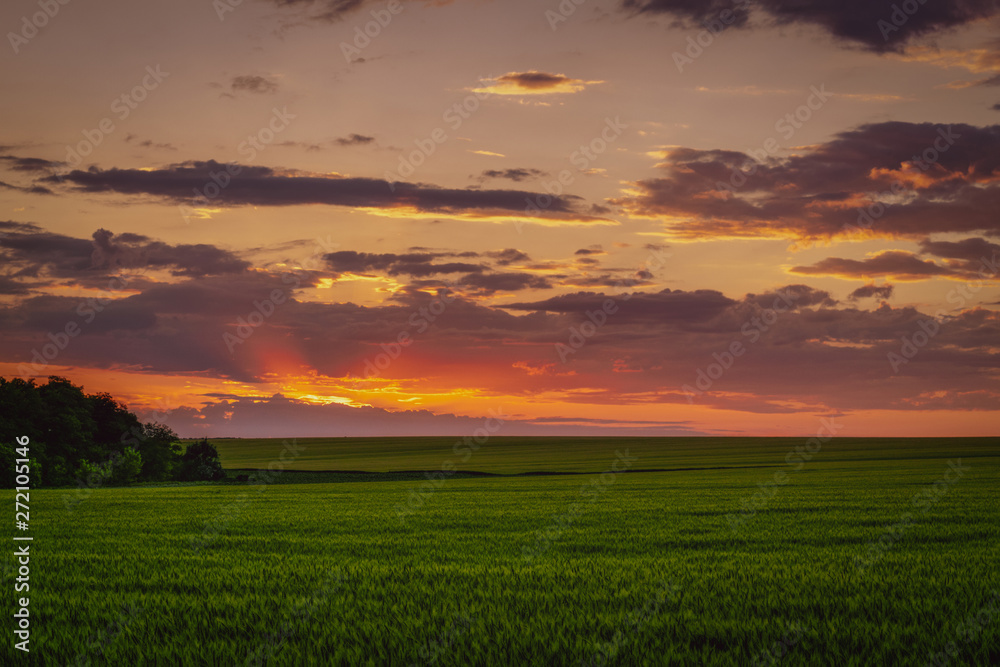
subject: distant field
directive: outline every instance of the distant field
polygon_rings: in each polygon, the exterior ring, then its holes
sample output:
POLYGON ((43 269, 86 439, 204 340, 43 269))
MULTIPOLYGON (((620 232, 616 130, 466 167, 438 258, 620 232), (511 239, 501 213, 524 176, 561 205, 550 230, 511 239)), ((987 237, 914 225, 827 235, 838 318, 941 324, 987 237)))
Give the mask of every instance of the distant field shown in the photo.
MULTIPOLYGON (((785 457, 797 447, 802 451, 809 438, 550 438, 493 436, 475 451, 460 437, 391 438, 301 438, 294 441, 301 450, 287 468, 297 470, 335 470, 381 472, 424 470, 440 470, 446 461, 452 461, 458 470, 508 474, 545 471, 580 472, 602 471, 608 467, 616 449, 627 449, 640 458, 635 467, 642 469, 660 469, 756 466, 783 466, 785 457)), ((824 444, 815 458, 816 462, 882 461, 885 466, 898 459, 939 458, 947 451, 953 456, 996 456, 1000 451, 1000 438, 903 439, 838 438, 824 444)), ((219 451, 224 467, 236 469, 265 469, 280 458, 285 441, 280 439, 211 439, 219 451)))
MULTIPOLYGON (((33 491, 32 617, 37 664, 66 664, 82 655, 97 664, 435 665, 764 665, 780 651, 780 665, 921 665, 954 643, 950 664, 1000 664, 1000 439, 940 441, 834 441, 797 470, 784 459, 802 440, 667 441, 494 438, 459 469, 509 473, 544 470, 587 471, 579 475, 453 478, 426 492, 413 512, 401 520, 398 511, 421 489, 420 474, 399 482, 384 474, 360 482, 202 485, 97 490, 70 512, 63 507, 62 490, 33 491), (638 457, 631 468, 682 468, 686 470, 601 476, 625 447, 638 457), (925 510, 912 504, 914 496, 936 498, 925 510), (946 475, 956 458, 962 458, 962 472, 946 475), (142 608, 132 617, 121 613, 125 604, 142 608), (899 529, 908 512, 914 521, 899 529)), ((304 442, 308 449, 293 468, 320 470, 434 470, 451 457, 451 439, 372 441, 330 439, 304 442)), ((264 468, 281 451, 280 441, 218 441, 228 468, 264 468)))

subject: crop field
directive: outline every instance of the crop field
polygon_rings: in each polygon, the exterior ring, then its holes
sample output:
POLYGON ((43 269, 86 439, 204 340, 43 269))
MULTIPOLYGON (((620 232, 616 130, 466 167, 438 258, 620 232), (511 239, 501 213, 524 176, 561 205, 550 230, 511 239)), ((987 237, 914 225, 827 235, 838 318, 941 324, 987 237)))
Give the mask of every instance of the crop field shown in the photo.
POLYGON ((1000 664, 1000 439, 832 440, 808 453, 801 439, 556 439, 492 438, 466 460, 454 438, 385 440, 299 440, 304 449, 290 454, 280 440, 216 440, 227 470, 265 469, 285 454, 285 472, 250 473, 247 481, 98 489, 67 509, 71 489, 32 490, 32 655, 37 664, 512 665, 746 665, 1000 664))

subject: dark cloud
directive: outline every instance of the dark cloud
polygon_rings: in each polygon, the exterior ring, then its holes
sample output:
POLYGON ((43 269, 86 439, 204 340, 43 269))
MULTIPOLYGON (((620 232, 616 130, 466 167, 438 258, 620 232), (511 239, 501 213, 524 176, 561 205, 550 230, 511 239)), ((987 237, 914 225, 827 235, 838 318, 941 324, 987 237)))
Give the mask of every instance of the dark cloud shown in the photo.
POLYGON ((518 87, 530 90, 542 90, 556 88, 563 84, 576 82, 576 80, 561 74, 554 74, 536 71, 530 71, 526 72, 510 72, 495 79, 499 82, 509 83, 518 87))
POLYGON ((508 248, 500 251, 490 251, 483 254, 495 260, 497 265, 506 266, 516 262, 523 262, 530 261, 530 257, 522 251, 512 248, 508 248))
POLYGON ((906 3, 895 0, 742 0, 623 0, 622 5, 626 11, 645 13, 663 13, 676 17, 681 25, 688 27, 716 24, 724 29, 722 19, 732 26, 746 28, 752 25, 748 19, 751 13, 761 15, 771 23, 781 25, 795 24, 817 26, 834 37, 875 52, 900 51, 906 43, 919 36, 932 34, 998 14, 998 6, 995 0, 941 0, 906 3), (907 13, 900 7, 914 5, 915 11, 907 13))
POLYGON ((49 195, 54 194, 51 190, 45 187, 37 185, 31 186, 19 186, 0 181, 0 188, 33 194, 49 195))
POLYGON ((634 293, 613 295, 591 292, 581 292, 558 296, 536 302, 507 304, 502 307, 509 310, 547 312, 569 314, 584 314, 589 311, 601 311, 608 299, 614 300, 617 311, 614 318, 615 323, 646 321, 664 322, 671 321, 704 321, 712 319, 737 302, 714 290, 700 290, 689 292, 666 289, 657 293, 634 293))
MULTIPOLYGON (((473 371, 484 394, 551 397, 583 405, 688 403, 681 389, 738 341, 748 348, 697 402, 707 406, 757 413, 878 409, 913 410, 944 406, 970 410, 993 410, 1000 392, 999 313, 984 309, 950 309, 935 336, 897 373, 886 358, 932 317, 914 308, 840 306, 825 292, 800 283, 734 298, 714 290, 615 291, 609 287, 494 308, 479 302, 479 298, 523 289, 543 289, 566 278, 547 273, 463 273, 447 301, 441 301, 441 281, 418 277, 395 293, 392 300, 372 306, 306 301, 307 289, 330 273, 302 273, 289 283, 288 275, 262 268, 207 275, 172 264, 176 277, 168 282, 136 281, 114 295, 89 323, 78 312, 87 299, 36 293, 56 271, 78 276, 90 271, 95 250, 106 265, 125 260, 135 245, 163 263, 192 250, 178 246, 160 248, 142 234, 98 232, 94 239, 70 239, 26 223, 1 223, 6 268, 47 259, 30 294, 20 293, 0 308, 0 360, 21 364, 70 320, 80 322, 82 331, 53 363, 85 369, 122 368, 154 374, 184 373, 251 383, 273 377, 273 349, 283 350, 296 364, 334 383, 344 378, 363 383, 366 362, 404 331, 418 340, 386 370, 385 378, 406 391, 431 374, 444 384, 465 382, 473 371), (230 349, 224 339, 276 289, 285 296, 245 341, 230 349), (563 360, 558 351, 594 312, 608 311, 607 320, 563 360), (436 313, 418 329, 422 311, 436 313)), ((414 253, 338 255, 338 262, 387 271, 402 260, 429 267, 454 254, 428 250, 414 253)), ((966 262, 980 250, 976 241, 924 246, 949 261, 966 262)), ((216 396, 212 400, 240 404, 251 419, 250 399, 216 396)), ((26 284, 26 276, 5 276, 0 291, 26 284)), ((285 415, 294 416, 298 407, 278 400, 285 415)), ((221 422, 215 412, 204 412, 210 424, 221 422)))
POLYGON ((1000 245, 989 242, 981 238, 969 238, 957 242, 924 240, 920 244, 922 253, 942 258, 964 260, 975 262, 981 262, 985 260, 992 260, 995 264, 997 255, 1000 251, 1000 245))
POLYGON ((830 141, 803 149, 799 154, 786 158, 752 156, 736 151, 680 148, 667 151, 662 176, 637 182, 632 188, 639 193, 613 200, 635 216, 682 218, 682 222, 670 222, 672 231, 687 238, 740 237, 771 237, 801 239, 822 239, 871 233, 882 236, 924 237, 934 233, 963 232, 1000 233, 1000 219, 991 212, 1000 209, 1000 184, 993 174, 1000 172, 1000 125, 979 128, 967 125, 938 126, 929 123, 883 122, 840 133, 830 141), (907 195, 902 201, 895 192, 907 195))
POLYGON ((158 143, 148 139, 141 140, 135 135, 130 133, 126 135, 124 142, 143 148, 147 148, 176 151, 177 149, 173 144, 167 143, 158 143))
POLYGON ((256 94, 271 94, 276 93, 279 87, 277 82, 262 76, 256 75, 240 75, 233 78, 230 83, 230 90, 233 92, 246 92, 256 94))
POLYGON ((510 168, 508 169, 496 170, 492 169, 484 170, 480 176, 480 180, 491 179, 507 179, 516 182, 539 178, 547 173, 544 171, 532 168, 510 168))
POLYGON ((367 0, 267 0, 280 8, 293 10, 300 13, 308 20, 326 22, 333 22, 341 20, 345 14, 351 13, 364 5, 367 0))
POLYGON ((21 295, 26 294, 30 291, 29 286, 22 282, 0 274, 0 295, 21 295))
POLYGON ((607 254, 600 245, 590 246, 591 247, 579 249, 575 251, 574 255, 578 256, 599 255, 603 255, 607 254))
POLYGON ((849 296, 849 300, 854 301, 865 298, 887 299, 891 297, 894 291, 894 285, 887 283, 880 286, 873 284, 867 284, 854 290, 849 296))
POLYGON ((329 147, 344 147, 368 145, 372 145, 376 142, 374 137, 355 133, 352 133, 346 136, 324 141, 314 142, 310 142, 287 140, 279 142, 275 145, 285 147, 303 148, 308 152, 315 152, 323 150, 329 147))
MULTIPOLYGON (((43 179, 47 182, 67 182, 86 192, 111 192, 128 195, 151 195, 182 203, 221 206, 282 206, 316 204, 357 207, 412 208, 418 211, 442 214, 463 213, 487 216, 498 211, 507 215, 514 210, 529 220, 533 216, 525 212, 527 200, 537 197, 537 193, 514 190, 482 190, 441 188, 430 185, 388 181, 372 178, 346 178, 323 175, 281 172, 263 166, 229 165, 229 170, 238 172, 231 177, 226 165, 214 161, 181 163, 157 170, 91 168, 86 171, 75 170, 57 180, 54 176, 43 179), (219 189, 213 178, 230 177, 227 186, 219 189), (206 192, 217 195, 207 200, 198 198, 194 192, 206 192)), ((534 217, 571 217, 575 220, 600 221, 576 213, 576 197, 552 197, 552 204, 534 217)))
POLYGON ((50 172, 57 168, 61 167, 63 163, 32 157, 21 157, 10 155, 0 155, 0 159, 8 164, 10 169, 14 171, 29 172, 50 172))
POLYGON ((773 308, 776 300, 780 300, 789 308, 793 309, 817 306, 831 307, 836 305, 837 301, 831 297, 828 292, 800 284, 794 284, 781 287, 774 291, 758 295, 752 293, 745 296, 744 301, 751 304, 755 304, 762 308, 773 308))
POLYGON ((927 239, 920 241, 921 253, 946 260, 943 265, 929 259, 922 259, 913 253, 898 250, 884 251, 862 260, 838 258, 828 258, 810 266, 799 266, 792 268, 791 272, 803 275, 828 275, 850 278, 862 278, 880 276, 891 276, 901 280, 921 280, 940 276, 962 279, 975 279, 983 274, 995 274, 1000 255, 1000 246, 981 238, 970 238, 959 241, 934 241, 927 239))
POLYGON ((92 239, 77 238, 45 231, 34 225, 8 222, 0 224, 0 230, 12 229, 0 236, 0 253, 8 276, 14 278, 39 278, 66 279, 87 286, 103 286, 109 277, 124 269, 168 269, 172 275, 180 277, 199 277, 246 271, 250 264, 229 251, 208 244, 184 244, 172 245, 150 239, 146 236, 130 233, 115 235, 108 230, 100 229, 94 232, 92 239))
POLYGON ((341 146, 364 145, 370 144, 374 142, 374 137, 353 133, 345 137, 338 138, 334 140, 337 145, 341 146))
POLYGON ((828 258, 809 266, 795 266, 789 271, 801 275, 825 275, 850 278, 864 278, 880 276, 890 276, 900 280, 922 280, 932 277, 957 275, 952 270, 928 260, 923 260, 909 252, 892 250, 879 253, 863 260, 840 258, 828 258))
POLYGON ((482 273, 468 275, 457 281, 459 285, 469 288, 483 295, 490 295, 500 292, 510 292, 531 289, 546 289, 554 287, 547 278, 529 273, 517 272, 510 272, 506 273, 494 273, 490 274, 482 273))
POLYGON ((387 253, 383 254, 363 253, 352 251, 339 251, 323 256, 329 267, 334 271, 340 273, 367 273, 373 271, 383 272, 389 275, 407 275, 422 277, 442 274, 480 272, 484 270, 483 266, 460 262, 432 263, 436 259, 450 255, 446 253, 420 253, 398 254, 387 253))

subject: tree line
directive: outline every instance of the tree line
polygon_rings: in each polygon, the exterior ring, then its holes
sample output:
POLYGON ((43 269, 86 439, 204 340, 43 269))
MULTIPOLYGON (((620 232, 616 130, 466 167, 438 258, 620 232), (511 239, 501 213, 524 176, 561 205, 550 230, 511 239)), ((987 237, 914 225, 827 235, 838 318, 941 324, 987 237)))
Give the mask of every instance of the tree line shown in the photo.
POLYGON ((225 477, 216 448, 205 439, 190 444, 183 450, 177 433, 165 425, 153 422, 145 423, 107 393, 85 394, 82 387, 74 385, 66 378, 51 376, 46 384, 37 384, 35 380, 0 378, 0 459, 5 473, 1 487, 12 488, 14 477, 16 438, 26 436, 30 438, 31 485, 51 487, 84 484, 126 485, 135 482, 218 480, 225 477))

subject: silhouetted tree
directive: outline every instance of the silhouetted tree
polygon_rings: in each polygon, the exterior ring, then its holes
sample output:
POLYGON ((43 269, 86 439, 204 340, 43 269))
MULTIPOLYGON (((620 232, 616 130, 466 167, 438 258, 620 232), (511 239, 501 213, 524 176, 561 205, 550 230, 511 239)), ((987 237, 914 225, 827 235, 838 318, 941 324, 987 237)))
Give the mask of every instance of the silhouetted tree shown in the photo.
POLYGON ((13 487, 13 464, 14 448, 17 437, 28 436, 33 480, 32 485, 59 486, 71 485, 82 479, 94 478, 113 484, 127 484, 132 481, 160 481, 172 478, 181 461, 177 435, 165 425, 152 423, 143 424, 138 417, 107 393, 85 394, 82 388, 61 377, 52 376, 44 386, 32 380, 0 378, 0 459, 5 469, 0 486, 13 487))
POLYGON ((189 444, 181 460, 179 479, 189 481, 212 480, 223 479, 225 475, 216 448, 206 439, 189 444))

